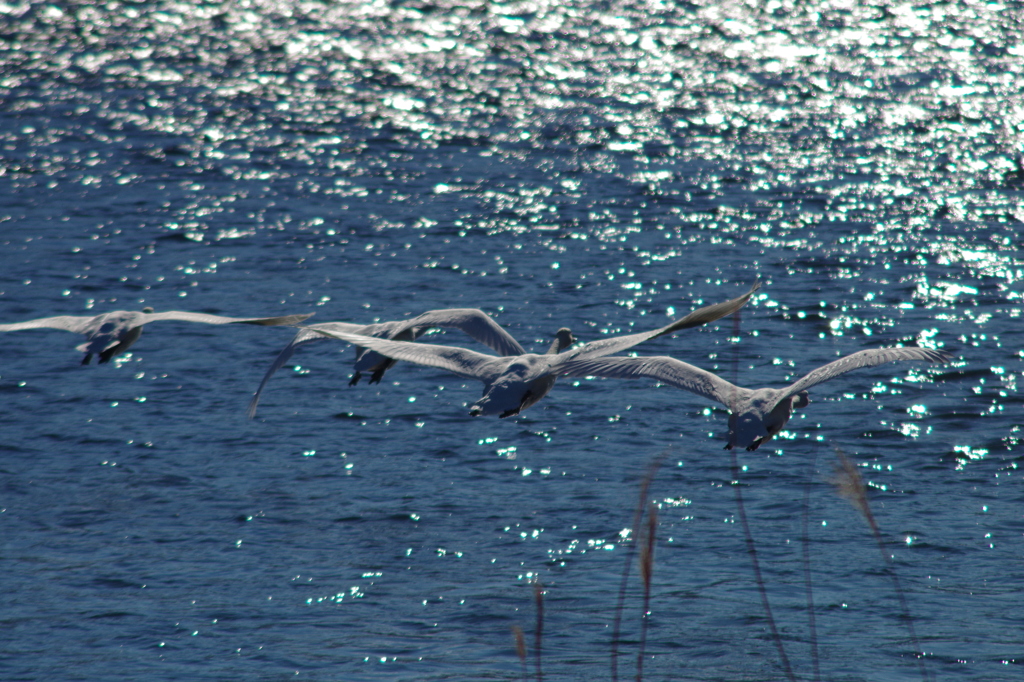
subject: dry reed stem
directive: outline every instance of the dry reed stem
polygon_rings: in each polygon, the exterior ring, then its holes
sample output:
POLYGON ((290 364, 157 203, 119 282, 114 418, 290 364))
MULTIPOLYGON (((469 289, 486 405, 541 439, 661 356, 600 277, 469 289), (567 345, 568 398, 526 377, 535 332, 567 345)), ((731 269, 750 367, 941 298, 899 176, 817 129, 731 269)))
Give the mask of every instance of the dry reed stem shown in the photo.
MULTIPOLYGON (((622 576, 620 582, 613 619, 611 662, 611 676, 612 682, 618 682, 618 648, 621 631, 621 623, 625 597, 632 560, 635 550, 635 543, 631 541, 627 550, 627 554, 622 576)), ((662 461, 668 454, 667 450, 661 453, 650 462, 641 483, 638 504, 635 510, 630 530, 637 529, 640 525, 647 502, 649 487, 662 461)))
POLYGON ((907 626, 922 679, 928 682, 931 678, 924 665, 923 654, 912 620, 907 602, 896 572, 892 556, 886 551, 885 543, 876 520, 871 510, 867 496, 867 488, 864 484, 856 465, 847 458, 842 450, 836 448, 838 463, 832 482, 836 487, 838 494, 848 500, 864 517, 872 532, 884 563, 893 583, 902 611, 902 617, 907 626))
POLYGON ((641 682, 643 673, 643 664, 650 618, 650 602, 656 534, 658 515, 657 505, 652 500, 649 504, 645 537, 641 550, 640 559, 640 571, 644 589, 643 596, 642 627, 637 662, 637 670, 636 681, 641 682))
POLYGON ((534 590, 534 599, 536 606, 535 652, 535 669, 538 682, 542 682, 543 678, 541 663, 542 641, 544 614, 544 607, 543 598, 544 592, 543 587, 539 580, 535 580, 533 584, 534 590))
POLYGON ((755 575, 755 580, 767 619, 770 633, 781 660, 786 677, 792 682, 797 682, 787 656, 772 613, 765 585, 758 561, 756 549, 745 510, 739 478, 739 466, 735 449, 731 450, 733 483, 738 510, 744 535, 747 552, 751 559, 755 575))
MULTIPOLYGON (((809 477, 804 485, 804 495, 802 515, 801 543, 803 559, 803 566, 810 642, 811 646, 811 656, 814 682, 820 682, 820 660, 816 627, 815 605, 814 604, 810 565, 809 534, 809 519, 811 481, 809 477)), ((816 467, 816 458, 812 472, 816 467)))
MULTIPOLYGON (((764 582, 757 557, 756 549, 747 518, 739 479, 739 466, 735 448, 730 448, 733 486, 748 554, 751 558, 755 575, 755 579, 768 622, 771 635, 781 660, 786 677, 792 682, 796 680, 787 656, 770 607, 764 582)), ((739 340, 741 320, 741 311, 737 310, 733 315, 733 338, 739 340)), ((738 376, 739 351, 737 347, 732 356, 732 364, 733 384, 738 384, 738 376)), ((735 416, 730 412, 730 430, 735 416)))

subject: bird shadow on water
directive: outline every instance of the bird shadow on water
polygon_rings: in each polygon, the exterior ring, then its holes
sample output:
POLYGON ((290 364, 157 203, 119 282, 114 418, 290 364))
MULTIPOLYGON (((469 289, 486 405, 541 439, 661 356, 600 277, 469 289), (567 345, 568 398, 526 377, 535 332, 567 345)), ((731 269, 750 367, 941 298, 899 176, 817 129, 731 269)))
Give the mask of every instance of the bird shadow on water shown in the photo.
MULTIPOLYGON (((644 663, 654 658, 647 656, 648 635, 655 612, 652 608, 652 587, 659 522, 659 504, 651 498, 650 490, 669 451, 665 451, 652 458, 639 482, 637 498, 630 526, 624 534, 625 554, 612 615, 608 642, 609 678, 613 682, 630 677, 638 681, 644 679, 644 663), (641 607, 639 627, 629 637, 623 636, 626 602, 631 593, 630 584, 634 561, 639 574, 641 607)), ((809 525, 813 481, 809 476, 803 484, 800 520, 800 551, 807 626, 807 637, 798 639, 790 632, 779 632, 769 599, 770 587, 765 581, 747 515, 740 469, 734 453, 731 465, 737 512, 744 535, 744 542, 763 610, 763 618, 745 618, 745 624, 766 628, 777 657, 776 663, 766 663, 787 680, 809 679, 818 682, 823 679, 816 614, 824 609, 815 605, 812 577, 809 525), (805 673, 790 662, 786 647, 804 638, 808 646, 807 660, 798 667, 811 670, 805 673)), ((827 482, 837 495, 847 500, 866 522, 882 557, 882 573, 889 576, 900 607, 899 620, 905 625, 918 677, 925 682, 936 678, 927 664, 928 655, 922 650, 909 605, 881 528, 868 500, 868 491, 855 464, 839 448, 835 448, 834 474, 827 482)), ((536 574, 530 582, 535 616, 530 637, 522 625, 512 625, 513 644, 521 669, 521 679, 544 680, 545 597, 549 592, 536 574)))

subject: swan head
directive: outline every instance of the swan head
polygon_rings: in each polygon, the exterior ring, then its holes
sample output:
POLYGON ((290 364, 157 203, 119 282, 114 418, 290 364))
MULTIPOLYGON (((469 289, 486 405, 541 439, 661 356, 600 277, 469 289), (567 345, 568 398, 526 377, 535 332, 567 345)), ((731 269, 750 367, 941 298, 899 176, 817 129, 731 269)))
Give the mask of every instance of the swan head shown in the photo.
POLYGON ((546 354, 555 354, 560 353, 572 346, 577 340, 573 335, 569 328, 563 327, 556 332, 554 341, 546 354))

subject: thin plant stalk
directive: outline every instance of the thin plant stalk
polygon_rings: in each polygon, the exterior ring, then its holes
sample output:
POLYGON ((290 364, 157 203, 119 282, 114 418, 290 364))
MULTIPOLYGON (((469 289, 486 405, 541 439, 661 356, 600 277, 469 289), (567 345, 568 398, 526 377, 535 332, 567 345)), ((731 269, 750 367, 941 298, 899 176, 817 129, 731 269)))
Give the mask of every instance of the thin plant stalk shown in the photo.
POLYGON ((871 510, 867 497, 867 490, 855 465, 837 447, 836 451, 839 462, 834 482, 840 495, 848 500, 864 517, 870 528, 894 587, 901 607, 902 617, 906 624, 917 659, 918 666, 922 679, 927 682, 931 678, 924 664, 923 654, 910 613, 909 608, 890 554, 886 551, 885 544, 878 524, 871 510))
POLYGON ((804 485, 804 493, 801 528, 801 543, 803 558, 803 567, 808 619, 809 634, 811 647, 811 656, 814 682, 820 682, 820 669, 818 643, 816 627, 816 620, 810 566, 809 531, 809 522, 811 479, 807 478, 804 485))
POLYGON ((535 667, 537 682, 543 682, 543 677, 541 662, 542 640, 544 616, 543 587, 539 580, 534 581, 534 599, 536 606, 535 650, 534 654, 535 658, 535 667))
MULTIPOLYGON (((733 486, 748 555, 750 556, 758 589, 769 627, 772 638, 777 650, 787 678, 792 682, 797 682, 775 623, 768 599, 767 593, 757 557, 756 549, 747 518, 739 478, 740 472, 736 450, 730 448, 733 486)), ((733 338, 739 342, 741 316, 738 310, 733 316, 733 338)), ((733 355, 733 384, 738 383, 737 377, 739 356, 737 350, 733 355)), ((732 428, 732 415, 729 422, 732 428)))
POLYGON ((650 620, 650 600, 657 524, 658 518, 657 505, 653 502, 649 502, 646 531, 640 557, 640 571, 643 584, 643 604, 641 634, 637 662, 637 669, 636 682, 642 682, 643 667, 647 637, 650 620))
POLYGON ((750 556, 758 589, 766 616, 771 636, 780 657, 786 677, 792 682, 797 682, 787 656, 772 613, 758 559, 753 537, 751 533, 746 513, 739 481, 739 467, 735 450, 731 450, 733 483, 741 525, 743 530, 748 555, 750 556))
MULTIPOLYGON (((612 682, 618 682, 618 646, 620 641, 622 616, 630 569, 635 549, 635 543, 630 542, 619 587, 616 606, 613 618, 613 623, 611 657, 611 676, 612 682)), ((634 514, 630 530, 638 528, 642 520, 647 501, 649 487, 663 459, 668 453, 665 451, 653 459, 650 463, 641 482, 638 504, 634 514)))

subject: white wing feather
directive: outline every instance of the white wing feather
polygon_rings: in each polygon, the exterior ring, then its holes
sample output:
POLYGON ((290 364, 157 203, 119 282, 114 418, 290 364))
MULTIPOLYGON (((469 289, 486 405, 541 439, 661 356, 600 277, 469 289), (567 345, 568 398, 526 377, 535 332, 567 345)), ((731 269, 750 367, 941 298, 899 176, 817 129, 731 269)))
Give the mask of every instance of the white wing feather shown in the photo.
POLYGON ((478 309, 440 309, 426 312, 403 323, 391 338, 403 331, 412 328, 452 328, 461 330, 472 338, 496 351, 499 355, 506 356, 525 355, 526 351, 516 339, 484 312, 478 309))
POLYGON ((312 316, 312 314, 293 315, 274 317, 250 318, 235 318, 209 314, 184 311, 166 311, 157 313, 139 313, 140 319, 140 324, 146 324, 151 322, 169 320, 194 322, 218 325, 225 324, 250 324, 268 326, 280 326, 295 325, 312 316))
POLYGON ((890 362, 904 360, 919 360, 936 363, 944 363, 952 359, 952 355, 943 351, 914 347, 904 348, 880 348, 863 350, 841 358, 814 370, 784 389, 780 390, 776 404, 793 395, 848 372, 862 368, 876 366, 890 362))
POLYGON ((563 353, 560 362, 602 357, 624 351, 645 341, 681 330, 705 325, 740 310, 760 287, 760 282, 755 282, 748 292, 742 296, 728 301, 703 307, 670 324, 655 330, 610 338, 591 342, 577 349, 563 353))
POLYGON ((254 417, 263 391, 271 378, 291 357, 298 346, 316 340, 336 338, 317 330, 325 330, 371 336, 380 336, 390 339, 412 330, 414 337, 432 327, 455 328, 493 349, 503 356, 525 354, 524 350, 518 342, 489 316, 479 309, 440 309, 426 312, 408 321, 380 323, 365 325, 342 322, 330 322, 311 325, 302 328, 288 345, 281 351, 265 374, 247 409, 248 419, 254 417))
POLYGON ((557 373, 574 377, 596 376, 628 379, 633 378, 648 377, 721 403, 729 407, 735 396, 748 390, 736 386, 712 373, 667 356, 658 356, 642 357, 622 357, 576 360, 561 364, 552 369, 557 373))
POLYGON ((56 316, 15 323, 5 324, 0 324, 0 332, 14 331, 39 328, 49 328, 85 334, 90 324, 99 316, 56 316))
POLYGON ((478 379, 487 383, 499 375, 508 362, 506 359, 488 355, 457 347, 389 340, 340 332, 321 331, 323 333, 360 346, 365 347, 391 358, 444 369, 465 377, 478 379))

